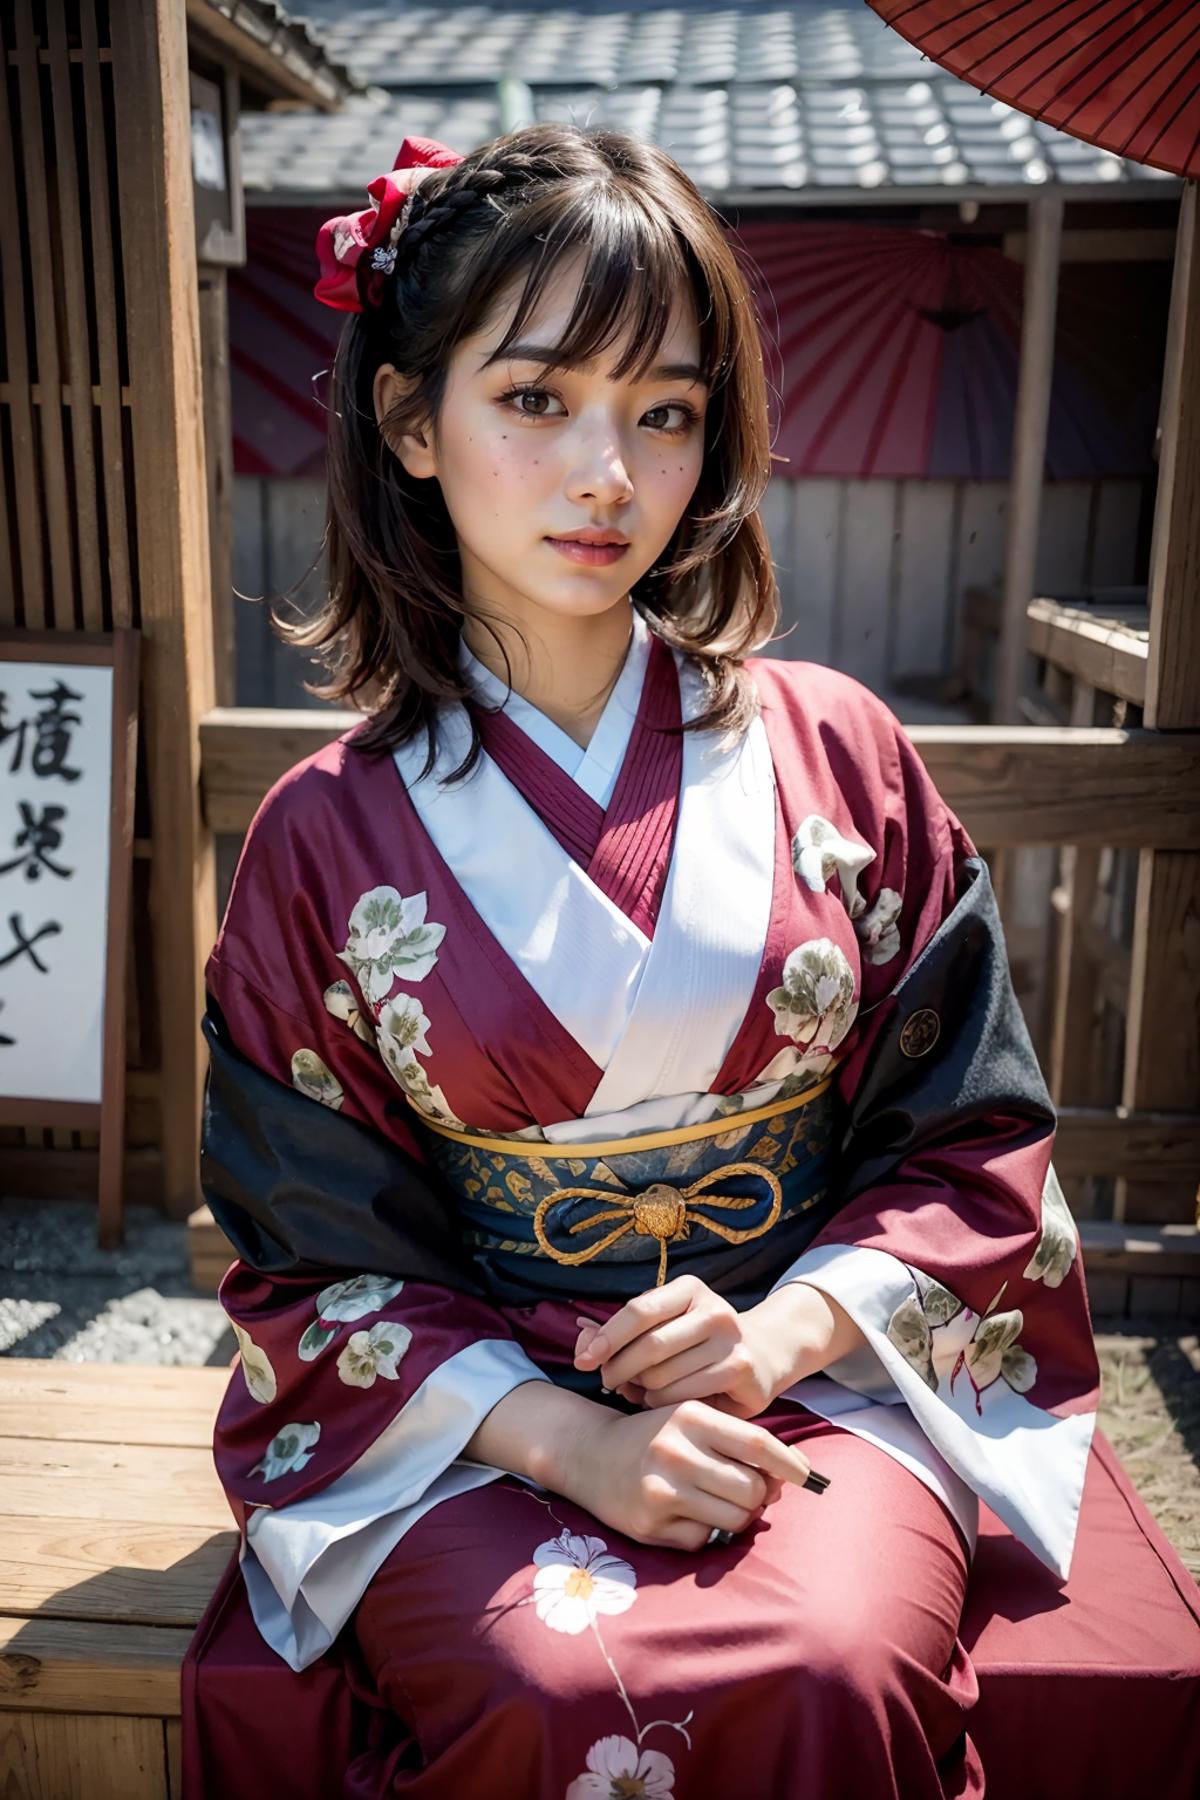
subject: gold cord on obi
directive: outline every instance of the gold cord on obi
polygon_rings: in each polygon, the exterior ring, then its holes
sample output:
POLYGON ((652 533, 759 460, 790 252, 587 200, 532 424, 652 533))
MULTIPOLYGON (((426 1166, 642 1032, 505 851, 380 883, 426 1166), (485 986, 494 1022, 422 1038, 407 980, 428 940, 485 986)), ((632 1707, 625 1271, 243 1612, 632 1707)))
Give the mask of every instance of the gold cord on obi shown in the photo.
MULTIPOLYGON (((777 1221, 782 1207, 782 1185, 773 1173, 756 1162, 738 1162, 721 1167, 684 1188, 656 1182, 640 1193, 618 1198, 611 1190, 584 1186, 561 1188, 541 1201, 532 1219, 539 1246, 549 1257, 563 1265, 573 1266, 588 1262, 632 1230, 635 1234, 656 1237, 661 1245, 656 1286, 665 1284, 668 1242, 687 1237, 691 1222, 701 1225, 731 1244, 746 1242, 766 1233, 777 1221), (713 1183, 744 1173, 764 1181, 773 1199, 769 1216, 754 1227, 737 1230, 689 1207, 689 1202, 705 1193, 713 1183), (593 1199, 606 1204, 603 1210, 568 1227, 571 1236, 619 1218, 618 1226, 598 1242, 579 1252, 562 1251, 550 1243, 545 1231, 545 1220, 551 1208, 571 1199, 593 1199)), ((736 1196, 712 1193, 705 1203, 740 1212, 760 1203, 754 1196, 736 1196)))

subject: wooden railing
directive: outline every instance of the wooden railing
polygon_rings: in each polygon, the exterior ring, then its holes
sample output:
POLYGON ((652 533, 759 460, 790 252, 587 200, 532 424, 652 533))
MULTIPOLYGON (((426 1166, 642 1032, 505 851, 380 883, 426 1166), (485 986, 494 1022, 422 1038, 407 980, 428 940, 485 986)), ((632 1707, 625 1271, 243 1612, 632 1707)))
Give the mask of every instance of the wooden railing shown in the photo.
MULTIPOLYGON (((909 731, 936 786, 976 843, 995 848, 1061 844, 1200 850, 1200 734, 1104 729, 926 725, 909 731)), ((298 761, 314 753, 355 724, 362 715, 340 711, 223 708, 210 711, 200 725, 204 811, 212 831, 243 833, 269 787, 298 761)))

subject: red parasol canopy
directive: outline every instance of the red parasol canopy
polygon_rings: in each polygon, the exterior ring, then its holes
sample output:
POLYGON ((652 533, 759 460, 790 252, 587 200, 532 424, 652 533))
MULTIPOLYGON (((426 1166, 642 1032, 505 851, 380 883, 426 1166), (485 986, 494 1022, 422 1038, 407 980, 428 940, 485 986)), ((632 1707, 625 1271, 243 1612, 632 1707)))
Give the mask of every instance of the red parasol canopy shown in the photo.
POLYGON ((945 70, 1023 112, 1108 151, 1185 177, 1200 178, 1200 4, 1195 0, 867 0, 883 20, 945 70))

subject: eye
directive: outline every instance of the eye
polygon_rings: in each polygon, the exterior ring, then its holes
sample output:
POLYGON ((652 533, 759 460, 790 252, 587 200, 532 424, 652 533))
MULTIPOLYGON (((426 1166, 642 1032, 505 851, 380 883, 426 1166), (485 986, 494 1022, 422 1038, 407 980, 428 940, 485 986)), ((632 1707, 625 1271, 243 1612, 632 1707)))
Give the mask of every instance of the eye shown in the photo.
POLYGON ((542 403, 553 402, 558 398, 547 390, 534 387, 513 387, 500 396, 498 404, 508 407, 520 416, 530 418, 560 417, 565 415, 551 413, 543 403, 529 406, 520 403, 527 401, 542 403), (514 406, 508 404, 515 401, 519 403, 514 406))
POLYGON ((643 417, 647 422, 651 422, 656 416, 672 413, 681 415, 681 423, 672 426, 665 423, 657 425, 651 423, 651 428, 663 431, 667 435, 682 435, 689 431, 697 422, 698 416, 694 409, 682 402, 664 403, 649 410, 643 417))

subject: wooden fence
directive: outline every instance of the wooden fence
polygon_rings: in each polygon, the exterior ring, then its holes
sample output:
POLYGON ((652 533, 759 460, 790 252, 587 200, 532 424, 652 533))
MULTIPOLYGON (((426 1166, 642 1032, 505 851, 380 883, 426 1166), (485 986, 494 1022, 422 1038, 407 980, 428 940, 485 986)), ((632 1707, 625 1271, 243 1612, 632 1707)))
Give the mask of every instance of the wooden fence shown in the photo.
MULTIPOLYGON (((127 1192, 147 1191, 180 1215, 195 1205, 200 1100, 205 1068, 196 1022, 203 1005, 202 962, 215 930, 211 843, 200 815, 197 720, 213 704, 211 616, 193 213, 187 42, 183 14, 166 0, 113 0, 110 5, 46 9, 0 4, 0 574, 0 627, 101 631, 130 626, 142 632, 140 744, 127 1010, 127 1192)), ((95 1190, 95 1135, 74 1130, 0 1129, 0 1190, 11 1193, 95 1190)))

